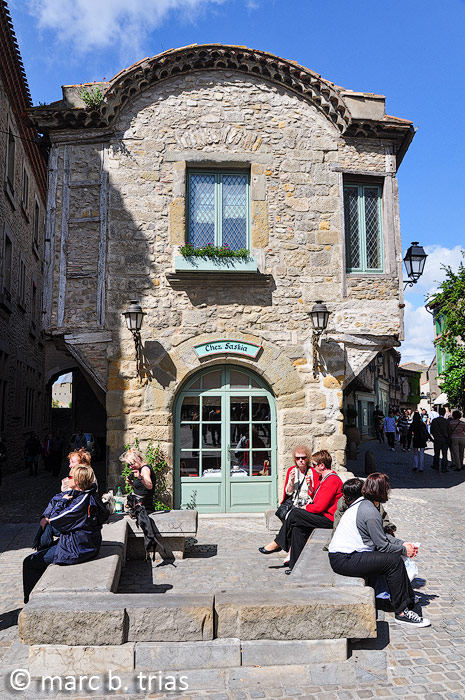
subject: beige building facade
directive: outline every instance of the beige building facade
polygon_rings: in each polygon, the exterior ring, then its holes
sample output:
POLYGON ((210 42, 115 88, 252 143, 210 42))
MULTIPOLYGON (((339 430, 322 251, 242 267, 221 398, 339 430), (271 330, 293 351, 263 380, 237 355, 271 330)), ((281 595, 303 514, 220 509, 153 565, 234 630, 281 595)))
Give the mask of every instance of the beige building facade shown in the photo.
POLYGON ((53 337, 53 364, 68 369, 70 353, 107 409, 108 482, 120 483, 119 455, 128 441, 159 442, 170 462, 169 482, 176 508, 193 503, 201 510, 261 510, 275 503, 296 443, 331 451, 337 468, 344 471, 343 390, 378 353, 399 344, 402 334, 401 246, 396 172, 414 133, 411 122, 385 115, 384 97, 341 89, 308 69, 273 55, 236 46, 194 45, 146 59, 99 85, 105 97, 99 107, 86 107, 76 86, 63 87, 63 101, 30 110, 30 119, 50 137, 45 306, 46 329, 53 337), (180 249, 186 243, 249 249, 249 257, 224 260, 184 257, 180 249), (138 299, 146 315, 142 326, 140 365, 122 314, 131 299, 138 299), (321 338, 315 369, 310 310, 321 299, 330 311, 328 328, 321 338))

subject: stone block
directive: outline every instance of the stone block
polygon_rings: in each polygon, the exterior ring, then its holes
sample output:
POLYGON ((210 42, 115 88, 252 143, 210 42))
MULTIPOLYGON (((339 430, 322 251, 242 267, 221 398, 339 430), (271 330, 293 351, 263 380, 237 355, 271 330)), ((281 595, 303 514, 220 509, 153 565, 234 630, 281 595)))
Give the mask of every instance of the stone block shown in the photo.
POLYGON ((170 214, 169 218, 170 224, 170 243, 173 245, 184 245, 185 241, 185 197, 177 197, 170 202, 169 212, 170 214))
POLYGON ((105 647, 97 646, 32 645, 29 650, 29 671, 32 678, 39 678, 45 675, 62 676, 68 675, 79 676, 93 674, 98 674, 102 676, 107 673, 109 669, 114 673, 134 670, 134 643, 126 643, 118 646, 113 645, 105 647))
POLYGON ((376 636, 376 614, 373 589, 364 587, 344 586, 342 587, 323 587, 308 589, 302 588, 290 601, 280 589, 258 592, 240 590, 224 593, 218 593, 215 597, 215 609, 217 617, 217 637, 238 637, 242 640, 272 639, 281 640, 316 639, 363 638, 376 636))
POLYGON ((192 594, 163 596, 139 594, 124 597, 126 611, 128 619, 128 641, 158 642, 204 641, 213 639, 213 595, 205 594, 192 594))
POLYGON ((108 522, 103 525, 102 530, 102 546, 108 547, 112 545, 121 547, 123 551, 123 561, 125 560, 127 547, 128 531, 127 519, 125 516, 117 514, 113 514, 110 518, 108 522))
POLYGON ((251 205, 251 240, 252 248, 263 248, 269 245, 268 205, 267 201, 258 201, 252 200, 251 205))
POLYGON ((237 667, 241 665, 241 643, 239 639, 216 639, 205 642, 191 642, 137 643, 135 651, 135 670, 152 671, 156 669, 161 671, 170 670, 209 669, 209 668, 218 669, 230 667, 237 667))
POLYGON ((302 640, 288 641, 266 640, 242 641, 242 666, 266 666, 295 664, 297 660, 302 664, 308 664, 341 661, 346 660, 348 654, 347 639, 327 639, 323 640, 302 640))
POLYGON ((123 558, 123 546, 119 544, 110 544, 102 546, 97 557, 89 561, 71 566, 50 565, 34 588, 31 599, 38 595, 45 596, 53 596, 57 593, 65 593, 73 595, 77 593, 104 593, 116 592, 119 581, 123 558))
POLYGON ((265 518, 265 525, 269 532, 274 534, 279 532, 282 524, 280 519, 275 515, 275 509, 269 509, 271 510, 266 510, 264 514, 265 518))
MULTIPOLYGON (((126 641, 124 633, 125 622, 124 603, 121 597, 110 594, 91 594, 83 595, 71 594, 68 590, 68 595, 34 595, 20 613, 18 621, 18 633, 23 644, 84 645, 119 645, 126 641)), ((77 567, 67 567, 72 569, 77 567)))
POLYGON ((329 563, 328 552, 322 548, 329 542, 331 531, 320 528, 313 530, 312 535, 307 542, 293 570, 286 583, 293 584, 300 584, 304 586, 327 586, 334 587, 352 586, 364 587, 365 583, 363 578, 341 576, 333 572, 329 563))

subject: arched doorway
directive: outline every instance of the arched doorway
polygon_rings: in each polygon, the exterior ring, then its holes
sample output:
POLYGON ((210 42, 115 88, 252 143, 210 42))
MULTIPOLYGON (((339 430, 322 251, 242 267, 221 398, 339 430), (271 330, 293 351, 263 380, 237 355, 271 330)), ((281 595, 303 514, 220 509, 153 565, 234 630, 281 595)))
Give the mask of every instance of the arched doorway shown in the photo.
POLYGON ((191 507, 203 512, 261 512, 276 505, 276 408, 274 396, 264 381, 254 373, 240 366, 217 365, 199 372, 186 383, 176 399, 174 414, 175 456, 174 466, 175 492, 175 508, 191 507))

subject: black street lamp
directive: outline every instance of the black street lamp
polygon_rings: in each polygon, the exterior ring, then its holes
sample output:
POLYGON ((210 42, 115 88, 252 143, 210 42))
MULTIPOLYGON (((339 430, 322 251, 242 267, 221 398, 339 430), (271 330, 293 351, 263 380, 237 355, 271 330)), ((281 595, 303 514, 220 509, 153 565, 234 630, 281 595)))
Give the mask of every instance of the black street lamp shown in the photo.
POLYGON ((312 342, 313 348, 313 374, 314 378, 318 378, 318 353, 319 339, 322 333, 326 330, 330 313, 325 304, 321 300, 317 300, 310 312, 312 322, 313 330, 312 342))
POLYGON ((414 286, 423 273, 427 255, 422 246, 420 246, 418 242, 412 242, 406 253, 405 258, 403 259, 407 273, 409 279, 405 283, 404 289, 408 286, 414 286))
POLYGON ((135 345, 136 352, 137 372, 139 375, 140 371, 141 340, 140 331, 142 326, 143 318, 145 314, 142 309, 138 300, 131 300, 127 308, 122 314, 125 318, 128 330, 132 333, 135 345))

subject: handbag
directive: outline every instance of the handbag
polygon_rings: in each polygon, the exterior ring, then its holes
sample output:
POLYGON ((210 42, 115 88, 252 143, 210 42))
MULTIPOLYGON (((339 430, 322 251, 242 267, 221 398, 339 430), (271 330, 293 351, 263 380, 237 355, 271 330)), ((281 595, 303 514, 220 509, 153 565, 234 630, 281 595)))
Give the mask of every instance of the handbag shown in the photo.
POLYGON ((298 486, 293 495, 287 495, 280 505, 278 507, 275 514, 282 522, 284 522, 289 512, 295 505, 295 501, 298 497, 300 492, 301 487, 304 481, 308 471, 308 466, 301 480, 299 481, 298 486))
POLYGON ((275 514, 282 522, 284 522, 289 512, 294 506, 294 500, 292 496, 287 496, 278 507, 275 514))

